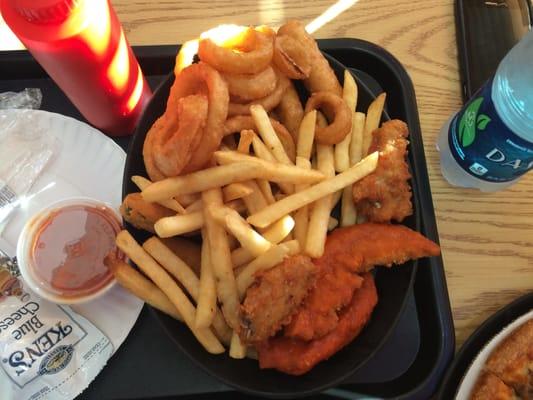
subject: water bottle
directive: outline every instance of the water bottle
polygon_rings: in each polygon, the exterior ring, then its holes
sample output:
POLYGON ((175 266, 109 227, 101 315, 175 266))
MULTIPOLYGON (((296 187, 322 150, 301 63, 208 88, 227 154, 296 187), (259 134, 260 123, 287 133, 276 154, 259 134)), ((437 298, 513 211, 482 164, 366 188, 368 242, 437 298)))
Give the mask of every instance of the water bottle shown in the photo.
POLYGON ((441 172, 447 181, 454 186, 474 188, 487 192, 500 190, 510 185, 533 167, 533 31, 531 31, 509 52, 501 62, 494 77, 484 84, 459 112, 450 118, 441 131, 437 146, 440 153, 441 172))

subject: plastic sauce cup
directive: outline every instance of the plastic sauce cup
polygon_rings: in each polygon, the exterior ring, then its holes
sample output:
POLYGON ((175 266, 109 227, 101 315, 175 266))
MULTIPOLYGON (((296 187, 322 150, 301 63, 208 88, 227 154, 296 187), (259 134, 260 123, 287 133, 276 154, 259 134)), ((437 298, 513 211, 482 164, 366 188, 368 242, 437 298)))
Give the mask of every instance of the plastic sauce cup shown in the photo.
POLYGON ((114 285, 115 279, 103 262, 105 256, 112 252, 122 256, 115 243, 115 237, 121 228, 120 215, 108 204, 88 198, 71 198, 54 203, 34 216, 25 224, 17 244, 17 257, 21 275, 30 289, 40 296, 50 301, 61 304, 71 304, 87 302, 102 296, 114 285))

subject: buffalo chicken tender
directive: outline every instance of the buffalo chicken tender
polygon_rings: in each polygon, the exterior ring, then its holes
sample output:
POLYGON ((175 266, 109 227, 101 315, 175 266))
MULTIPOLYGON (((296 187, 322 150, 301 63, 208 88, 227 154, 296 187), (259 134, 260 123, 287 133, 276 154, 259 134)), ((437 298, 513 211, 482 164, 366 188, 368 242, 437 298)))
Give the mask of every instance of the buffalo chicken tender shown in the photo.
POLYGON ((150 232, 155 233, 154 227, 154 223, 161 218, 175 215, 175 211, 171 210, 156 203, 151 203, 144 201, 140 193, 132 193, 127 195, 120 208, 120 213, 125 220, 136 228, 145 230, 150 232))
POLYGON ((246 297, 241 308, 241 328, 240 337, 245 342, 259 342, 267 339, 287 324, 315 283, 317 268, 308 256, 297 255, 287 258, 281 263, 269 270, 257 274, 255 283, 247 290, 246 297))
POLYGON ((408 182, 410 175, 406 161, 408 128, 404 122, 399 120, 393 120, 384 123, 381 127, 373 131, 373 138, 368 153, 379 152, 379 161, 375 171, 353 185, 353 197, 358 213, 371 222, 389 222, 393 220, 400 222, 406 217, 412 214, 411 190, 408 182))

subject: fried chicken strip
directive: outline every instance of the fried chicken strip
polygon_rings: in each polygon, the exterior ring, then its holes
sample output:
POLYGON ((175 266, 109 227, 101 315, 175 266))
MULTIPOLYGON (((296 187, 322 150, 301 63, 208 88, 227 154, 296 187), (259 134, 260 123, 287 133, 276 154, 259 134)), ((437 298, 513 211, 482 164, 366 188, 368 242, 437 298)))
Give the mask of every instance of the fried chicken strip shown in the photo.
POLYGON ((408 181, 410 175, 406 161, 408 128, 404 122, 399 120, 393 120, 384 123, 380 128, 374 130, 372 142, 368 152, 370 154, 375 151, 379 151, 379 158, 378 165, 375 171, 353 185, 353 198, 359 214, 365 217, 370 222, 389 222, 393 220, 400 222, 406 217, 412 214, 411 191, 408 181))
POLYGON ((314 284, 318 268, 309 257, 302 255, 296 255, 285 259, 282 263, 268 270, 258 274, 255 282, 248 290, 243 304, 241 308, 241 329, 240 336, 242 340, 248 343, 262 341, 273 335, 284 325, 288 323, 290 319, 314 284))
POLYGON ((304 340, 312 340, 322 337, 334 329, 338 322, 338 311, 350 302, 353 293, 361 284, 361 278, 358 274, 366 272, 377 265, 390 266, 394 264, 401 264, 411 259, 438 255, 440 251, 439 246, 427 239, 419 233, 401 225, 366 223, 335 230, 327 236, 324 255, 314 261, 319 267, 319 274, 317 286, 311 290, 302 307, 293 317, 290 323, 285 330, 285 335, 304 340))
POLYGON ((273 368, 292 375, 301 375, 309 371, 319 362, 330 357, 343 347, 350 343, 361 331, 369 320, 378 299, 377 292, 372 275, 368 273, 363 276, 362 286, 356 290, 349 304, 340 312, 339 321, 335 329, 324 337, 309 342, 287 337, 275 337, 256 345, 258 351, 260 368, 273 368))

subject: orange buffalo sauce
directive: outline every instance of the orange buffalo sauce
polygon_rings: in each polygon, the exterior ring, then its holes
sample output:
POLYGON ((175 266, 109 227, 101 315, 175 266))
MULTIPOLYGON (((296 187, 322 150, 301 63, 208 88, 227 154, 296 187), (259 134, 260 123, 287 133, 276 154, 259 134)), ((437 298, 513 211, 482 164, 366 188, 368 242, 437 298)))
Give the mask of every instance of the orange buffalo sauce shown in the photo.
POLYGON ((359 334, 370 318, 378 299, 373 277, 370 273, 366 273, 361 287, 356 289, 350 302, 340 313, 338 323, 334 330, 320 338, 309 341, 281 336, 269 339, 257 346, 260 368, 273 368, 291 375, 302 375, 314 367, 317 363, 330 357, 353 340, 359 334))
POLYGON ((112 251, 119 252, 115 244, 115 238, 121 227, 118 219, 110 209, 104 206, 78 205, 71 205, 52 211, 41 223, 35 235, 31 249, 31 270, 38 281, 53 292, 64 297, 80 297, 89 295, 98 291, 112 280, 113 276, 103 262, 105 256, 112 251))

